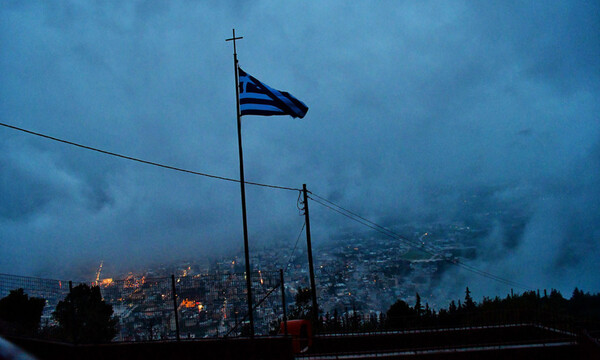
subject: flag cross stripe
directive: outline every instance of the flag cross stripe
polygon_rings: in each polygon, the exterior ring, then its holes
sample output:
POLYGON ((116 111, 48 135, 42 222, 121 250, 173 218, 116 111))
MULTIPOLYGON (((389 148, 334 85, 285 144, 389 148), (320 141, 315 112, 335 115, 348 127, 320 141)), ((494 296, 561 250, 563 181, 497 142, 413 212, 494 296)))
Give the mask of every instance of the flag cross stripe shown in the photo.
POLYGON ((261 115, 265 116, 278 115, 289 115, 295 118, 303 118, 308 110, 308 108, 304 103, 297 99, 287 92, 274 89, 265 84, 248 74, 238 67, 239 74, 240 106, 240 115, 261 115))

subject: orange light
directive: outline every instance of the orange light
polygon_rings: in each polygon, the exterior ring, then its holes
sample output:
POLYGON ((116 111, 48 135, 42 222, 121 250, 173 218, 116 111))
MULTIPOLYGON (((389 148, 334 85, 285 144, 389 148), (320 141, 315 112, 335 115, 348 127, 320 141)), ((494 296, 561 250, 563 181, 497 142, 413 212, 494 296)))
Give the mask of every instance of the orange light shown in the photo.
POLYGON ((196 307, 196 302, 191 300, 185 299, 181 301, 181 306, 187 308, 191 308, 196 307))

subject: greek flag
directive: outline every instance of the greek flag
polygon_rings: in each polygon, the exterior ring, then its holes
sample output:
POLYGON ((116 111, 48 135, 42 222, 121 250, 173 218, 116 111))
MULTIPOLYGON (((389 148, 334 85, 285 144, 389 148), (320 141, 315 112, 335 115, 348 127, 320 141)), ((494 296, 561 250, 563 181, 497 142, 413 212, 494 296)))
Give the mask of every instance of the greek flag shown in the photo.
POLYGON ((274 89, 265 84, 248 74, 238 67, 239 73, 239 93, 240 109, 241 115, 261 115, 265 116, 278 115, 289 115, 295 118, 303 118, 309 108, 306 105, 288 93, 274 89))

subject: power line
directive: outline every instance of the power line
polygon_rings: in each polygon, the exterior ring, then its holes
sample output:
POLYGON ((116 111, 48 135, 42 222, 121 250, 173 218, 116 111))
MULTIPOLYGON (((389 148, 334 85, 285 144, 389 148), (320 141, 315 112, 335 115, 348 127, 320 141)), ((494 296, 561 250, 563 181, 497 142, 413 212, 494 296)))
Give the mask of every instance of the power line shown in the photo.
MULTIPOLYGON (((324 200, 343 210, 341 211, 319 201, 311 197, 312 200, 329 209, 339 213, 374 230, 379 232, 392 238, 400 240, 408 243, 412 246, 417 247, 421 250, 433 256, 437 256, 446 261, 452 264, 462 267, 468 271, 470 271, 484 277, 503 283, 507 285, 514 286, 526 289, 531 289, 529 286, 505 279, 490 273, 476 268, 470 265, 463 263, 456 259, 448 260, 443 256, 436 252, 418 244, 394 232, 368 220, 363 217, 356 215, 361 221, 349 215, 354 213, 344 208, 325 199, 324 200), (342 212, 344 211, 349 214, 342 212)), ((321 198, 319 195, 312 194, 321 198)))
POLYGON ((286 273, 288 271, 291 264, 291 261, 294 253, 297 247, 300 237, 302 234, 306 225, 306 222, 304 222, 301 229, 299 233, 293 249, 290 254, 288 258, 288 262, 285 269, 286 269, 286 273))
MULTIPOLYGON (((320 196, 317 194, 311 192, 310 194, 317 197, 323 201, 341 210, 337 211, 350 218, 355 217, 361 220, 370 225, 369 227, 373 226, 374 227, 378 229, 384 232, 391 234, 395 237, 414 246, 419 246, 418 242, 411 240, 406 237, 391 230, 387 228, 377 224, 361 216, 330 201, 325 198, 320 196), (349 214, 349 216, 341 212, 349 214)), ((314 201, 317 200, 310 198, 314 201)))
POLYGON ((423 246, 419 246, 419 244, 404 237, 351 211, 340 206, 318 195, 311 192, 314 197, 310 199, 318 204, 372 229, 389 237, 405 242, 414 247, 417 247, 421 250, 433 256, 437 256, 449 263, 461 267, 466 270, 479 275, 506 285, 527 289, 531 289, 532 287, 510 280, 501 277, 479 269, 455 259, 450 260, 438 253, 423 246), (322 200, 322 201, 315 199, 314 196, 322 200))
MULTIPOLYGON (((89 150, 116 157, 154 166, 176 171, 210 178, 232 182, 240 183, 240 180, 216 175, 189 170, 168 165, 158 163, 120 154, 97 148, 54 137, 47 135, 0 122, 0 125, 9 128, 26 133, 51 140, 89 150)), ((296 191, 301 191, 301 189, 253 182, 244 181, 247 184, 262 187, 285 190, 296 191)))
MULTIPOLYGON (((448 260, 434 251, 428 249, 411 240, 365 218, 326 199, 314 193, 310 192, 311 195, 320 199, 321 201, 311 197, 313 201, 352 220, 392 238, 397 239, 419 248, 423 251, 433 256, 439 256, 443 259, 449 262, 472 272, 507 285, 515 286, 527 289, 530 287, 500 277, 456 260, 448 260)), ((240 180, 211 174, 194 171, 132 157, 62 139, 29 130, 0 122, 1 126, 54 141, 116 157, 149 165, 185 173, 226 181, 240 183, 240 180)), ((301 191, 301 189, 246 181, 246 184, 262 187, 284 190, 295 191, 301 191)), ((301 230, 289 260, 295 251, 300 236, 304 228, 305 223, 301 230)))
MULTIPOLYGON (((337 212, 356 221, 353 217, 360 219, 360 223, 371 228, 376 231, 381 232, 390 237, 395 238, 407 243, 412 246, 421 248, 421 250, 428 253, 433 256, 440 255, 431 251, 430 251, 419 244, 419 243, 393 231, 385 227, 375 223, 363 217, 324 198, 315 193, 311 193, 311 195, 315 196, 337 209, 331 209, 337 212)), ((318 202, 316 199, 310 198, 314 201, 318 202)))
MULTIPOLYGON (((292 258, 296 250, 301 236, 305 228, 307 222, 303 222, 303 224, 299 232, 293 248, 288 257, 287 265, 283 268, 286 273, 288 271, 291 264, 292 258)), ((280 266, 279 259, 275 265, 275 268, 278 268, 280 266)))
MULTIPOLYGON (((363 221, 364 218, 360 217, 356 218, 350 215, 348 215, 353 213, 348 210, 348 214, 342 211, 337 209, 311 197, 312 200, 321 205, 348 218, 372 229, 394 239, 409 243, 409 245, 421 248, 419 249, 433 256, 438 256, 445 261, 463 268, 469 271, 498 282, 502 283, 506 285, 518 287, 526 289, 530 289, 532 287, 515 282, 500 277, 468 265, 455 259, 451 260, 446 259, 445 257, 426 248, 420 247, 413 241, 408 240, 404 237, 396 235, 391 231, 377 224, 371 222, 367 220, 363 221)), ((339 206, 334 204, 335 206, 339 206)))
MULTIPOLYGON (((314 193, 312 195, 354 216, 367 223, 366 225, 377 231, 384 233, 389 236, 408 243, 433 256, 437 256, 445 258, 434 250, 427 249, 424 245, 414 241, 412 241, 405 237, 395 232, 373 222, 357 214, 334 203, 314 193)), ((466 268, 470 271, 476 272, 480 275, 485 276, 504 283, 509 282, 520 287, 527 289, 531 288, 526 285, 517 283, 510 280, 504 279, 491 273, 478 269, 472 266, 459 261, 459 260, 454 259, 452 260, 446 260, 457 265, 466 268)), ((334 209, 331 209, 339 213, 343 213, 334 209)), ((313 201, 317 202, 314 198, 313 201)), ((352 219, 349 215, 348 217, 352 219)))

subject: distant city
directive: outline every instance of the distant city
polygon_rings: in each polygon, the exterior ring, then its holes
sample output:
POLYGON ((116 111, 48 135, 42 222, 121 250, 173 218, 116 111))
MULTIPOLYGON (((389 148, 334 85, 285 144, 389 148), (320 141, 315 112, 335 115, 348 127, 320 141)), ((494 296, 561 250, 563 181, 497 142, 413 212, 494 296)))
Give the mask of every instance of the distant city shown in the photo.
MULTIPOLYGON (((430 302, 444 296, 437 287, 432 286, 454 259, 473 259, 476 255, 476 241, 483 232, 461 224, 437 224, 422 231, 411 225, 394 231, 408 235, 411 244, 376 233, 349 233, 336 236, 324 245, 314 248, 315 270, 319 308, 322 316, 336 312, 341 316, 357 313, 366 320, 387 310, 399 298, 411 303, 417 291, 430 291, 420 296, 433 307, 448 305, 430 302)), ((246 312, 246 285, 242 254, 232 254, 203 262, 185 261, 144 270, 137 273, 113 274, 114 278, 104 276, 101 263, 92 284, 100 285, 104 299, 113 305, 115 313, 119 318, 119 332, 115 340, 132 341, 175 338, 176 324, 172 294, 172 274, 176 290, 179 327, 182 338, 215 337, 242 334, 246 312)), ((310 287, 305 246, 299 246, 292 255, 289 248, 272 245, 251 252, 252 279, 255 303, 260 302, 255 312, 255 326, 257 334, 268 334, 278 330, 278 324, 284 314, 279 283, 279 269, 283 268, 286 300, 286 308, 292 308, 297 290, 310 287)), ((52 322, 51 314, 53 307, 47 306, 44 317, 47 324, 52 322)))

